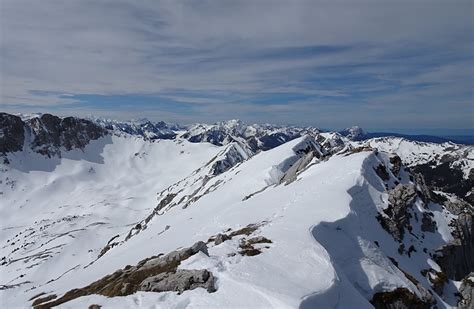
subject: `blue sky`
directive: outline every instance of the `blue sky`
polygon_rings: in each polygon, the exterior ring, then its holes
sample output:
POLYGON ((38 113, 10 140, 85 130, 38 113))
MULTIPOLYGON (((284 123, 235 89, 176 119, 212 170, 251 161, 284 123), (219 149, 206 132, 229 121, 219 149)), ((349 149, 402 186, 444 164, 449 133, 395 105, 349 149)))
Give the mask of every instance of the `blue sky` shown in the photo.
POLYGON ((8 112, 47 112, 63 115, 91 115, 121 119, 144 118, 185 123, 198 122, 212 122, 234 118, 249 122, 270 122, 283 124, 308 125, 338 129, 355 125, 374 131, 390 130, 407 133, 450 133, 472 132, 474 127, 474 99, 473 1, 316 1, 263 0, 259 1, 145 1, 121 0, 107 1, 1 0, 0 108, 8 112))

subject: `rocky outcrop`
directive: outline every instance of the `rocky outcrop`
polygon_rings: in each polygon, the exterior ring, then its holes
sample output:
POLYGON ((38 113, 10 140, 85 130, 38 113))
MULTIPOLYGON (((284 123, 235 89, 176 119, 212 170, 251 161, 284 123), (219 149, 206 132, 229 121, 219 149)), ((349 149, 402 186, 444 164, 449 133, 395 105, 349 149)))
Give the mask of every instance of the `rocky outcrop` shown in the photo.
POLYGON ((61 118, 48 114, 44 114, 40 117, 36 117, 23 121, 20 117, 4 113, 0 113, 0 154, 6 154, 10 152, 22 151, 25 141, 31 141, 29 145, 33 151, 49 157, 57 156, 61 156, 61 149, 68 151, 75 149, 83 149, 91 140, 95 140, 108 134, 106 129, 88 120, 72 117, 61 118))
POLYGON ((392 291, 375 293, 370 303, 377 309, 410 309, 414 308, 425 309, 431 308, 431 303, 423 301, 416 296, 416 295, 405 288, 398 288, 392 291))
POLYGON ((452 196, 449 200, 447 199, 443 200, 442 202, 443 206, 453 214, 458 215, 464 212, 473 213, 474 213, 474 207, 469 203, 461 199, 452 196))
POLYGON ((226 234, 220 234, 220 233, 216 235, 214 242, 215 245, 218 245, 226 241, 226 240, 230 240, 231 238, 231 236, 229 236, 226 234))
POLYGON ((464 278, 459 289, 460 299, 458 303, 458 308, 463 309, 469 309, 474 307, 474 273, 469 274, 465 279, 464 278))
POLYGON ((410 215, 408 211, 416 199, 417 195, 414 185, 410 184, 402 185, 404 184, 399 184, 394 189, 389 191, 389 199, 388 197, 389 206, 384 211, 385 215, 379 214, 378 219, 384 229, 385 229, 398 241, 402 241, 403 239, 405 229, 409 224, 410 215))
POLYGON ((426 185, 432 190, 441 191, 454 194, 467 202, 472 203, 472 198, 468 194, 474 186, 474 176, 465 178, 464 173, 460 166, 455 166, 450 162, 446 162, 438 164, 435 162, 430 162, 430 163, 418 165, 411 168, 414 173, 423 175, 426 185))
POLYGON ((457 219, 453 221, 453 237, 456 239, 451 243, 443 247, 436 251, 434 258, 449 278, 457 281, 463 279, 465 276, 474 271, 474 236, 473 213, 461 213, 457 219))
POLYGON ((435 232, 437 228, 436 221, 433 220, 433 214, 430 212, 424 212, 423 215, 421 222, 421 230, 424 232, 429 232, 433 233, 435 232))
POLYGON ((394 175, 398 177, 399 175, 399 173, 402 167, 402 163, 401 158, 397 155, 391 156, 389 160, 391 165, 391 170, 393 174, 394 175))
POLYGON ((130 295, 138 291, 177 291, 181 293, 185 290, 200 287, 204 287, 210 292, 215 291, 214 280, 213 274, 206 270, 177 270, 180 263, 190 257, 200 252, 208 255, 207 247, 205 243, 201 241, 190 247, 179 250, 173 251, 163 256, 155 256, 142 260, 135 266, 128 266, 98 280, 85 287, 71 290, 66 293, 61 297, 50 302, 45 302, 37 303, 35 308, 50 308, 83 296, 94 294, 98 294, 110 297, 130 295))
POLYGON ((315 156, 315 154, 312 150, 311 152, 305 154, 294 163, 285 173, 282 177, 280 181, 282 183, 290 183, 295 180, 298 174, 299 173, 306 169, 315 156))
POLYGON ((204 269, 200 270, 195 270, 179 269, 174 272, 168 272, 149 277, 141 283, 138 289, 140 291, 162 292, 167 291, 177 291, 179 295, 186 290, 191 290, 200 287, 204 288, 210 293, 215 292, 214 278, 211 272, 204 269))
POLYGON ((375 171, 378 176, 384 181, 388 181, 390 177, 384 164, 380 164, 375 168, 374 169, 375 171))
POLYGON ((34 118, 27 121, 27 126, 33 137, 31 144, 32 150, 49 157, 56 156, 60 156, 62 146, 68 151, 76 148, 83 149, 91 140, 95 140, 103 136, 107 135, 107 130, 100 126, 88 120, 71 117, 61 118, 49 114, 45 114, 40 117, 34 118))
POLYGON ((24 140, 25 140, 24 129, 24 123, 20 117, 12 115, 5 113, 0 113, 0 154, 5 154, 11 152, 15 152, 23 150, 24 140))
POLYGON ((222 154, 220 154, 221 158, 214 162, 211 168, 211 174, 215 176, 223 173, 238 164, 248 159, 252 154, 249 149, 244 149, 244 147, 238 143, 231 143, 225 150, 222 154))

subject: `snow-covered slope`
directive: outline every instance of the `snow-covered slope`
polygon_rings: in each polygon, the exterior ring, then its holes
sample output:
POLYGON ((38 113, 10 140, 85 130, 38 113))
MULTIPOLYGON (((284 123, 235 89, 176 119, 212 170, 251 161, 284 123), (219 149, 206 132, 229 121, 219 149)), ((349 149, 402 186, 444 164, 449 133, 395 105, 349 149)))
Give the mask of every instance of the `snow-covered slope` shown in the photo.
MULTIPOLYGON (((286 308, 382 308, 387 304, 403 308, 456 307, 459 300, 455 293, 469 294, 469 261, 472 238, 472 205, 454 193, 433 190, 415 168, 433 162, 434 154, 426 161, 411 163, 417 152, 421 157, 435 146, 400 142, 390 139, 352 142, 337 133, 308 132, 270 149, 254 153, 244 135, 255 137, 255 133, 243 133, 219 146, 204 142, 189 141, 189 136, 179 135, 172 140, 144 138, 126 133, 116 134, 112 131, 78 148, 67 149, 59 145, 60 154, 49 157, 35 151, 27 137, 21 150, 5 151, 0 184, 2 229, 0 237, 0 304, 6 308, 28 307, 34 303, 39 309, 57 305, 62 308, 83 308, 96 303, 104 308, 261 307, 286 308)), ((471 160, 473 150, 454 145, 453 153, 463 154, 452 161, 471 160)), ((8 127, 9 141, 15 141, 19 131, 8 127)), ((449 148, 433 148, 440 155, 451 153, 449 148)), ((447 166, 456 169, 458 163, 447 166)), ((462 300, 469 305, 467 296, 462 300)))

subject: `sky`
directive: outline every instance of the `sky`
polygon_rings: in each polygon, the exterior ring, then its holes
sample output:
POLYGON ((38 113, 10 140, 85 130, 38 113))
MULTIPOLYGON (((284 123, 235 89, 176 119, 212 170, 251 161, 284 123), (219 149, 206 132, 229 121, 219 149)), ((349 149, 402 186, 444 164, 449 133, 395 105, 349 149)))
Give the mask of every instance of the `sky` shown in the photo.
POLYGON ((96 116, 123 120, 142 118, 184 123, 211 122, 238 118, 246 122, 265 122, 281 124, 306 125, 337 129, 358 125, 370 131, 396 131, 404 133, 443 132, 447 134, 467 132, 474 133, 474 16, 473 1, 428 0, 424 1, 350 0, 345 1, 291 0, 222 1, 72 0, 0 0, 0 111, 19 113, 47 112, 60 115, 96 116))

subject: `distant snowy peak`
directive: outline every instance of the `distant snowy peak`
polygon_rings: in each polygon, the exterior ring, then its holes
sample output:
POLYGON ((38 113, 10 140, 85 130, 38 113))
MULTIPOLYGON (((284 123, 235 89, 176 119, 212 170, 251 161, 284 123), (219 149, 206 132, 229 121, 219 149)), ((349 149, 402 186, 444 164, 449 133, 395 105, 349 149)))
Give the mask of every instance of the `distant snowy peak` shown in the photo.
POLYGON ((358 126, 352 126, 354 127, 347 128, 339 132, 342 135, 352 140, 360 140, 364 138, 365 134, 364 130, 358 126))
POLYGON ((210 125, 206 124, 197 124, 190 126, 186 132, 181 135, 181 137, 191 142, 208 142, 219 146, 228 144, 234 142, 238 142, 245 145, 254 152, 269 150, 289 141, 306 134, 310 134, 315 135, 319 133, 319 129, 310 127, 305 128, 290 126, 282 126, 267 124, 254 124, 248 125, 239 120, 229 120, 210 125))
POLYGON ((126 133, 132 135, 137 135, 149 140, 162 139, 174 139, 176 135, 175 131, 181 130, 183 128, 175 124, 169 124, 161 121, 159 122, 152 122, 146 119, 142 119, 133 121, 118 121, 107 119, 99 118, 92 120, 99 125, 113 132, 118 133, 126 133))

